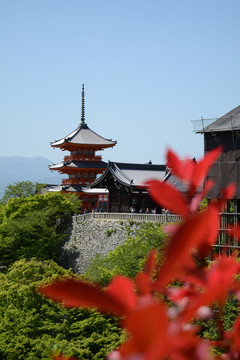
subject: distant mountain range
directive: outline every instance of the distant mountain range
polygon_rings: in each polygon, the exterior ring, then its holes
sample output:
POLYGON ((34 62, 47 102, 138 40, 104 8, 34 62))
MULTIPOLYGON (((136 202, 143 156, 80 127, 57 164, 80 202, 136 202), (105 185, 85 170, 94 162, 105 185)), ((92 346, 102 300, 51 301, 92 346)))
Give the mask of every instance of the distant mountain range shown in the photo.
POLYGON ((0 157, 0 197, 2 197, 5 187, 13 182, 30 180, 30 181, 34 182, 50 184, 60 184, 63 176, 62 176, 56 172, 52 172, 48 169, 48 165, 53 163, 49 159, 42 157, 38 157, 30 158, 24 157, 14 156, 12 157, 0 157))

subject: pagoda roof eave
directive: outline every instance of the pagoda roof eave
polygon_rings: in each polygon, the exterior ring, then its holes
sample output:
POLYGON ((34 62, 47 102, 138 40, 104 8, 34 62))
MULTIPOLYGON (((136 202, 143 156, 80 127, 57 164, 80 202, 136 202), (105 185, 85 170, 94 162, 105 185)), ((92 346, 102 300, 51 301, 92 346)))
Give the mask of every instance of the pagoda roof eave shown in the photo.
POLYGON ((107 165, 106 162, 100 161, 71 161, 69 162, 62 162, 57 164, 53 164, 49 166, 49 169, 52 170, 74 169, 78 170, 79 169, 87 169, 98 170, 102 170, 106 169, 107 165))
POLYGON ((56 170, 62 168, 64 163, 62 161, 61 163, 49 165, 49 170, 56 170))
POLYGON ((96 150, 101 150, 103 149, 112 147, 116 145, 117 142, 115 142, 115 144, 100 144, 83 144, 68 142, 64 142, 63 144, 55 145, 51 141, 50 145, 55 148, 59 148, 62 150, 69 150, 74 149, 72 150, 79 149, 85 149, 87 148, 96 150))
POLYGON ((103 148, 115 146, 117 142, 110 139, 108 139, 104 138, 93 131, 84 123, 81 123, 78 128, 68 135, 67 136, 55 141, 50 143, 52 147, 58 147, 63 148, 68 145, 69 146, 91 146, 103 148))

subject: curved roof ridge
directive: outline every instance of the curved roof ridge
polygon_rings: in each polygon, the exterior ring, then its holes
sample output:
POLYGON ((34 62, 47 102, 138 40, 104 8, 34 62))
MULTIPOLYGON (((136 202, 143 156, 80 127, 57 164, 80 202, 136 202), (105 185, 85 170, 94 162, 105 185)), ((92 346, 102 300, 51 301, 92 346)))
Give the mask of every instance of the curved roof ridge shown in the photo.
POLYGON ((166 170, 164 178, 162 180, 163 182, 168 180, 172 173, 172 171, 170 169, 166 168, 166 170))
POLYGON ((67 139, 65 138, 69 138, 73 136, 74 136, 74 135, 78 130, 80 126, 80 124, 76 129, 66 136, 57 140, 50 142, 51 145, 55 143, 57 143, 61 141, 67 139))
POLYGON ((112 178, 124 186, 130 187, 132 186, 137 187, 141 187, 151 178, 156 178, 162 181, 166 176, 166 165, 156 165, 156 166, 144 164, 144 168, 141 167, 141 164, 134 164, 130 164, 130 167, 122 167, 118 165, 124 163, 110 162, 109 160, 107 168, 103 174, 94 182, 89 186, 94 187, 100 185, 105 186, 106 180, 112 178), (110 172, 111 176, 108 176, 110 172), (138 165, 140 166, 140 168, 137 166, 138 165))
MULTIPOLYGON (((117 170, 121 175, 121 176, 127 180, 131 183, 133 179, 131 179, 117 166, 115 162, 114 165, 117 170)), ((116 175, 118 175, 117 172, 116 175)))

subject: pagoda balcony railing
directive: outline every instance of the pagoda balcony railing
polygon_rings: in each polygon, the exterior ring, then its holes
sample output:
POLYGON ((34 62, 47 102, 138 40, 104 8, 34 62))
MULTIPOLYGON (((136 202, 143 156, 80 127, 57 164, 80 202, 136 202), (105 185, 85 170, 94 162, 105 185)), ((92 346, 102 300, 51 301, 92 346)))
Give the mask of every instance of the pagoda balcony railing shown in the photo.
POLYGON ((95 161, 101 161, 102 159, 102 157, 100 156, 81 154, 82 155, 78 154, 74 154, 72 155, 64 156, 64 161, 95 161))
POLYGON ((63 179, 62 181, 62 185, 87 185, 93 182, 95 180, 93 179, 81 179, 75 178, 73 179, 63 179))

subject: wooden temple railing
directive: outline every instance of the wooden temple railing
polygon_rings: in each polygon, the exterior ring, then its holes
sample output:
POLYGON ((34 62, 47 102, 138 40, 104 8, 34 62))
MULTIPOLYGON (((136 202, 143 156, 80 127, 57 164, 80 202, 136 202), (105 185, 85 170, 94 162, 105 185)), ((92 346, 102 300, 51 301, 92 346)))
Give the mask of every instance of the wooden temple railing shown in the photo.
POLYGON ((73 216, 73 219, 78 222, 82 222, 81 221, 94 219, 99 220, 121 220, 119 221, 127 220, 131 220, 137 222, 141 221, 146 222, 157 222, 165 224, 165 223, 174 222, 179 222, 183 219, 181 215, 167 214, 152 214, 130 213, 123 213, 101 212, 94 212, 94 211, 89 213, 78 215, 73 216))
POLYGON ((93 183, 93 179, 91 178, 84 178, 86 179, 78 178, 72 178, 70 179, 62 179, 62 185, 89 185, 92 181, 93 183))

